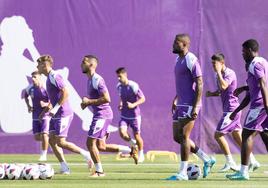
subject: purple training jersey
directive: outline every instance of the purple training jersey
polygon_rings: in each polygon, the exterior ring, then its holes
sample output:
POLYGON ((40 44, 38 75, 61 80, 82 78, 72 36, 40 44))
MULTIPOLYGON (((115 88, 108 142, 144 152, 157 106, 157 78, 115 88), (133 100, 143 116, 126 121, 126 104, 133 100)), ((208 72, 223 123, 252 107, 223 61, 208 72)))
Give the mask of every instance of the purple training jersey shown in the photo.
MULTIPOLYGON (((61 95, 61 89, 65 88, 66 86, 64 82, 64 80, 61 75, 57 73, 58 72, 52 70, 49 74, 47 79, 46 84, 48 95, 51 103, 53 107, 59 102, 61 95)), ((69 99, 67 99, 61 106, 58 111, 55 115, 54 117, 64 117, 73 114, 69 101, 69 99)))
POLYGON ((41 85, 41 87, 35 86, 32 84, 28 86, 25 91, 26 91, 27 95, 31 97, 33 108, 32 118, 34 119, 38 119, 39 116, 44 109, 45 108, 41 107, 40 101, 47 102, 45 103, 49 102, 49 100, 47 92, 41 85))
POLYGON ((189 52, 184 57, 180 57, 178 56, 176 60, 175 73, 176 89, 176 93, 178 98, 178 102, 177 105, 193 105, 195 97, 195 83, 194 79, 198 77, 202 76, 202 74, 200 66, 197 58, 193 53, 189 52))
POLYGON ((238 97, 234 96, 233 92, 237 87, 237 80, 235 72, 231 69, 230 68, 226 68, 222 74, 223 79, 228 83, 228 85, 227 89, 223 90, 220 89, 219 82, 217 75, 216 74, 216 78, 218 89, 219 90, 221 94, 221 98, 223 107, 223 112, 231 112, 235 110, 239 105, 239 102, 238 97))
MULTIPOLYGON (((104 79, 99 75, 96 73, 95 73, 92 78, 88 80, 87 87, 87 93, 90 99, 97 99, 101 97, 104 93, 108 92, 104 79)), ((113 117, 113 113, 109 103, 104 103, 106 104, 96 105, 98 106, 92 105, 91 107, 93 111, 93 116, 94 118, 107 119, 112 119, 113 117)))
POLYGON ((124 85, 118 82, 117 89, 123 105, 122 108, 121 112, 121 116, 122 118, 133 119, 138 118, 136 117, 140 116, 140 110, 139 106, 134 107, 136 108, 130 109, 128 107, 127 102, 134 103, 141 98, 144 97, 142 90, 140 89, 138 84, 136 82, 129 80, 129 81, 127 85, 124 85))
POLYGON ((248 88, 249 86, 250 100, 251 103, 250 108, 252 109, 265 106, 264 105, 263 102, 263 98, 261 93, 261 89, 259 83, 259 79, 263 77, 267 84, 268 82, 268 63, 265 58, 259 57, 255 57, 252 61, 249 66, 247 82, 248 88))

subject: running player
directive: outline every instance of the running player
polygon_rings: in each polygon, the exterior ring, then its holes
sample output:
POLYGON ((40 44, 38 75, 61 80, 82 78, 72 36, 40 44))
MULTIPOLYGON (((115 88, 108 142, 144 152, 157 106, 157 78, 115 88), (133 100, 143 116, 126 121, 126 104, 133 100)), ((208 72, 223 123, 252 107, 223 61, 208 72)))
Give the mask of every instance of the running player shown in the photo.
MULTIPOLYGON (((84 157, 88 164, 89 168, 92 166, 91 156, 90 156, 89 152, 77 146, 73 143, 69 142, 66 140, 71 122, 73 118, 73 112, 70 106, 68 98, 68 90, 66 89, 65 82, 61 76, 56 72, 52 69, 53 65, 53 58, 49 55, 44 55, 39 57, 37 61, 39 63, 37 67, 40 73, 44 74, 47 78, 46 86, 51 106, 51 108, 47 108, 43 113, 47 111, 52 118, 50 122, 49 133, 49 142, 52 149, 55 155, 59 161, 61 165, 61 169, 60 173, 65 174, 70 174, 70 170, 64 158, 62 149, 66 149, 70 151, 75 153, 80 154, 84 157)), ((44 115, 41 113, 40 118, 44 115)))

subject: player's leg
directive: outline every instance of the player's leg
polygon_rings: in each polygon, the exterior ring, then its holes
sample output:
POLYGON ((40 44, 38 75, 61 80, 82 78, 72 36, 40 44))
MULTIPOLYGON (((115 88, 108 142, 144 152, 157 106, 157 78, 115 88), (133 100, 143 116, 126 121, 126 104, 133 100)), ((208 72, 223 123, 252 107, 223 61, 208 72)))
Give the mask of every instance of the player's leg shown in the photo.
POLYGON ((70 174, 70 168, 68 166, 66 161, 65 160, 62 148, 61 148, 56 144, 56 140, 55 131, 51 131, 51 127, 50 129, 49 138, 49 143, 52 149, 54 154, 60 163, 61 169, 60 168, 60 173, 65 174, 70 174))
MULTIPOLYGON (((249 160, 249 170, 255 171, 256 170, 260 167, 260 164, 256 159, 253 154, 254 153, 250 153, 249 160)), ((232 132, 232 136, 235 141, 240 148, 241 148, 242 142, 241 130, 236 130, 232 132)))
POLYGON ((260 133, 260 137, 261 135, 262 140, 265 145, 267 151, 268 153, 268 130, 264 130, 264 131, 260 133))
POLYGON ((50 119, 49 117, 45 117, 41 122, 41 131, 40 135, 41 143, 41 154, 39 160, 40 161, 46 161, 47 159, 47 152, 49 144, 48 142, 49 138, 48 134, 49 132, 49 127, 50 119))
MULTIPOLYGON (((144 152, 143 147, 144 149, 144 144, 143 140, 141 136, 141 116, 140 116, 135 119, 130 120, 129 123, 130 126, 133 132, 134 137, 137 143, 138 151, 138 163, 142 163, 143 162, 145 158, 144 156, 144 152)), ((133 150, 134 152, 134 149, 133 150)))
POLYGON ((57 136, 56 137, 56 142, 58 146, 62 148, 78 154, 80 154, 83 156, 87 163, 89 168, 91 168, 93 164, 92 163, 91 157, 89 152, 79 147, 75 144, 66 140, 68 133, 69 128, 71 124, 73 117, 73 115, 69 115, 71 116, 62 117, 58 119, 55 120, 55 132, 57 136))
POLYGON ((120 137, 124 139, 126 141, 130 143, 131 147, 136 145, 136 140, 130 137, 130 135, 128 133, 128 124, 127 120, 123 119, 121 119, 119 123, 119 129, 120 137))

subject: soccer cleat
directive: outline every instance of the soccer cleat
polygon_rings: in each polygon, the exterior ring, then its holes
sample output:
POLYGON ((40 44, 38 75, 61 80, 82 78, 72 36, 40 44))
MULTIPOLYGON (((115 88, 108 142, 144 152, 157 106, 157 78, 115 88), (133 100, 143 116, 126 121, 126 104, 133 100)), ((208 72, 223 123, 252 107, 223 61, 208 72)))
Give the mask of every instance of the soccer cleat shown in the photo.
POLYGON ((138 150, 137 146, 133 146, 132 145, 130 154, 134 160, 135 164, 138 164, 138 150))
POLYGON ((249 166, 249 171, 252 172, 256 170, 261 166, 259 162, 257 161, 253 162, 255 163, 250 163, 249 166))
POLYGON ((206 178, 210 172, 211 170, 211 169, 216 162, 216 159, 214 157, 210 157, 210 160, 206 162, 204 162, 203 171, 203 178, 206 178))
POLYGON ((226 172, 230 170, 237 171, 239 171, 239 167, 234 163, 226 163, 223 168, 222 168, 218 171, 222 173, 225 172, 226 172))
POLYGON ((249 174, 247 173, 248 174, 243 174, 239 171, 233 174, 227 174, 226 177, 227 178, 230 180, 249 180, 249 174))
POLYGON ((47 161, 47 156, 45 155, 41 155, 38 160, 38 161, 42 162, 47 161))
POLYGON ((58 172, 55 173, 57 174, 70 175, 71 173, 70 169, 69 168, 64 170, 62 169, 58 172))
POLYGON ((171 176, 165 179, 165 180, 174 181, 187 181, 188 179, 187 173, 186 175, 185 175, 181 173, 178 173, 178 174, 171 176))
POLYGON ((104 177, 105 175, 105 173, 104 172, 100 172, 96 171, 89 177, 95 178, 100 177, 104 177))

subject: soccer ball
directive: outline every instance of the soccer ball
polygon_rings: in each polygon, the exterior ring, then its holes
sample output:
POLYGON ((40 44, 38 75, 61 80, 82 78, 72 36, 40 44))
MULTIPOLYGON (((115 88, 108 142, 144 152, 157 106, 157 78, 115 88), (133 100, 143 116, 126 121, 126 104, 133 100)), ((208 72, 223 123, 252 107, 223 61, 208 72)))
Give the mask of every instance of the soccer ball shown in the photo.
POLYGON ((201 175, 201 170, 199 166, 195 164, 190 163, 187 168, 187 173, 189 181, 190 180, 197 180, 201 175))
POLYGON ((20 167, 14 164, 9 164, 6 168, 6 172, 5 172, 7 176, 8 179, 12 180, 16 180, 20 178, 21 174, 22 171, 20 167))
POLYGON ((0 179, 4 179, 5 175, 5 166, 2 164, 0 164, 0 179))
POLYGON ((39 178, 40 174, 39 169, 37 165, 33 165, 29 164, 31 165, 26 165, 23 170, 22 173, 22 178, 26 180, 34 180, 39 178))
POLYGON ((54 170, 51 165, 47 164, 38 164, 39 168, 40 174, 39 178, 43 180, 47 179, 51 179, 54 175, 54 170))

